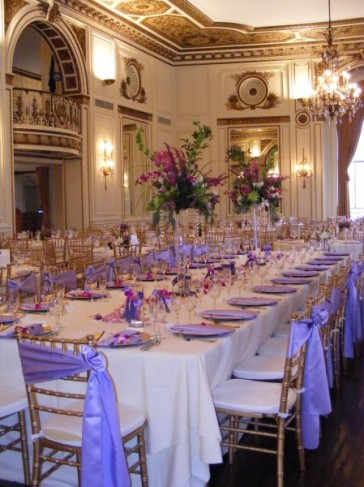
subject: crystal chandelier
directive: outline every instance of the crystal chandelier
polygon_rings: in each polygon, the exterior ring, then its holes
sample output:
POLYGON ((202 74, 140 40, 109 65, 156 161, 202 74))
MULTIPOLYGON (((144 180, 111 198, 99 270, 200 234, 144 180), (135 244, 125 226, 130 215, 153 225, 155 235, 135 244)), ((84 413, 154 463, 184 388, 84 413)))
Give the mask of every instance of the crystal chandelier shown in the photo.
POLYGON ((349 82, 350 76, 346 71, 339 73, 340 58, 338 48, 333 45, 333 39, 331 21, 331 7, 330 0, 328 0, 329 13, 328 32, 323 34, 327 40, 327 46, 321 54, 321 60, 316 66, 316 77, 315 88, 311 96, 302 100, 303 108, 312 115, 313 120, 325 120, 329 118, 332 120, 337 120, 340 124, 343 116, 347 115, 350 122, 361 105, 360 93, 361 91, 357 84, 349 82))

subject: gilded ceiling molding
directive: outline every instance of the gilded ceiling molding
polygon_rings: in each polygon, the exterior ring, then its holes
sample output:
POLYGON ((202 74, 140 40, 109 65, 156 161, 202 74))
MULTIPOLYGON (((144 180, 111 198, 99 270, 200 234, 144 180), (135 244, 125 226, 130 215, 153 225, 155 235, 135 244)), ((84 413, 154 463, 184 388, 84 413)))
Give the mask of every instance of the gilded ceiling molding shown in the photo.
POLYGON ((236 93, 229 96, 226 106, 229 110, 245 110, 247 109, 254 110, 258 108, 263 109, 269 109, 277 107, 280 103, 279 97, 274 93, 269 91, 269 79, 275 75, 273 73, 252 71, 240 74, 232 75, 231 78, 235 79, 236 87, 236 93))
POLYGON ((41 9, 46 17, 46 21, 52 24, 60 20, 61 16, 60 9, 59 5, 55 2, 51 4, 45 1, 41 0, 39 0, 39 2, 41 9))
MULTIPOLYGON (((259 60, 272 57, 278 59, 288 56, 304 56, 311 55, 325 44, 322 34, 326 27, 326 23, 303 25, 265 27, 255 29, 249 26, 227 23, 214 23, 186 0, 124 0, 120 1, 100 0, 56 0, 69 15, 83 15, 126 40, 135 43, 150 54, 170 64, 220 63, 249 60, 259 60)), ((364 19, 353 19, 333 23, 338 33, 334 41, 343 46, 342 55, 356 56, 363 50, 364 34, 364 19)))
POLYGON ((273 124, 281 124, 286 123, 284 124, 290 123, 290 116, 268 116, 264 117, 251 117, 241 118, 243 117, 237 118, 225 118, 217 119, 217 125, 220 126, 252 125, 273 124))
POLYGON ((4 14, 5 20, 5 31, 6 31, 11 21, 18 11, 25 7, 25 6, 29 4, 25 1, 23 0, 5 0, 4 3, 5 10, 4 14))
POLYGON ((144 68, 143 65, 133 58, 124 58, 125 68, 125 73, 126 77, 121 81, 120 90, 121 95, 125 98, 129 100, 136 101, 140 103, 146 103, 147 98, 145 90, 142 86, 142 78, 141 73, 144 68))

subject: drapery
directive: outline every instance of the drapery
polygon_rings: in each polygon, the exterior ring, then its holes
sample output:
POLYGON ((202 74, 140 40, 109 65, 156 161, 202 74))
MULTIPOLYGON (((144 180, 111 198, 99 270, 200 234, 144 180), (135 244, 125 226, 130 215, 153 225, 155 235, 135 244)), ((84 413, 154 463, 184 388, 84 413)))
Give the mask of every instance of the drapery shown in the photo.
POLYGON ((363 124, 364 116, 364 81, 358 82, 358 84, 362 90, 361 96, 362 102, 362 106, 357 112, 351 123, 345 116, 341 124, 337 123, 338 153, 338 201, 337 214, 350 217, 349 195, 348 186, 349 177, 348 176, 348 168, 354 156, 360 136, 363 124))

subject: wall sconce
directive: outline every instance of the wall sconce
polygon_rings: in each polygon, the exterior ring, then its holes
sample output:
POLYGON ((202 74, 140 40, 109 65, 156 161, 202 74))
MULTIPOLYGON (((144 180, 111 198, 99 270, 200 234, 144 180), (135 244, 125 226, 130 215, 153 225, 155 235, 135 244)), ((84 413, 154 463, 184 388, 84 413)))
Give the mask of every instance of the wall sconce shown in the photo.
POLYGON ((104 188, 106 191, 107 187, 107 177, 111 176, 114 172, 113 150, 113 147, 111 143, 105 140, 103 146, 103 164, 100 169, 104 177, 104 188))
POLYGON ((115 83, 115 81, 117 80, 113 79, 109 78, 111 79, 105 79, 104 78, 103 83, 105 86, 109 86, 115 83))
POLYGON ((304 148, 303 151, 303 157, 302 161, 298 162, 296 166, 296 172, 297 176, 303 178, 303 188, 306 188, 306 179, 311 177, 313 173, 309 163, 305 157, 304 152, 304 148))

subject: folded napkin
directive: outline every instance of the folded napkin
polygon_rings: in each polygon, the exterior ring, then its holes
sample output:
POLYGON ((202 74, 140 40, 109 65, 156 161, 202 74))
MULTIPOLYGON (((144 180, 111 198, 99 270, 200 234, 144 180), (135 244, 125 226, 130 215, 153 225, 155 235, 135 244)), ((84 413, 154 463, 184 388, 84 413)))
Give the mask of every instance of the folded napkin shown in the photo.
POLYGON ((23 326, 22 328, 22 332, 31 336, 42 334, 46 329, 43 323, 34 323, 32 324, 27 326, 23 326))
POLYGON ((116 308, 116 309, 102 317, 102 321, 109 323, 121 323, 125 321, 124 318, 124 309, 122 308, 116 308))
POLYGON ((119 332, 113 333, 98 342, 98 346, 109 346, 107 347, 121 346, 136 345, 134 344, 142 343, 144 340, 143 334, 140 333, 140 331, 133 330, 127 329, 129 330, 124 330, 119 332))

